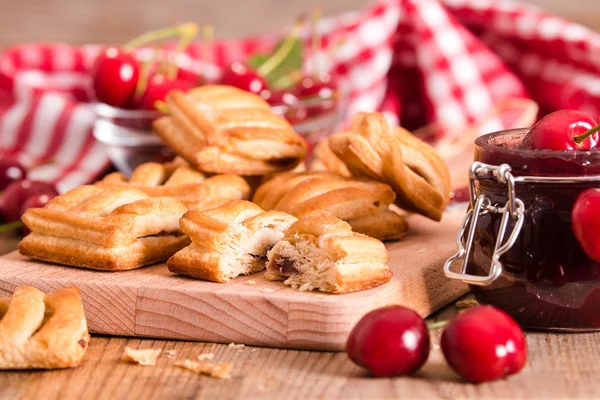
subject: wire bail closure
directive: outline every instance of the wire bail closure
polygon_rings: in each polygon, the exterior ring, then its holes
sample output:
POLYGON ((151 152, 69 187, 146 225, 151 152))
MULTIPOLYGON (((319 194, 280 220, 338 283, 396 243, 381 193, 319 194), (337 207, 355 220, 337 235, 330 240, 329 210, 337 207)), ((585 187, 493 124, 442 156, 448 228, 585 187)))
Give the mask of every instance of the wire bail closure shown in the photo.
POLYGON ((507 164, 496 166, 474 161, 469 170, 470 180, 470 207, 461 224, 456 240, 458 251, 446 260, 444 266, 444 273, 448 278, 460 280, 471 285, 488 286, 502 274, 503 265, 500 259, 502 255, 509 251, 516 241, 523 225, 525 207, 523 202, 516 197, 515 186, 516 181, 511 172, 511 167, 507 164), (489 213, 502 215, 492 258, 490 269, 487 276, 474 275, 466 272, 475 237, 475 232, 479 218, 489 213), (493 181, 507 186, 507 200, 504 205, 492 204, 491 198, 484 194, 476 196, 476 181, 493 181), (451 268, 455 261, 462 259, 461 272, 454 272, 451 268), (509 219, 513 220, 514 224, 506 239, 509 219))

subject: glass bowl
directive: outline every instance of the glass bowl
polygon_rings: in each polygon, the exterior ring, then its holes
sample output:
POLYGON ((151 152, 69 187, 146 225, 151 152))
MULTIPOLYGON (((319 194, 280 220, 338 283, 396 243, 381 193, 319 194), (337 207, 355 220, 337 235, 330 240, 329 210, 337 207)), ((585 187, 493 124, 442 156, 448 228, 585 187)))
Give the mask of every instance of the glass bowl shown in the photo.
MULTIPOLYGON (((162 162, 172 159, 174 155, 165 147, 157 136, 153 134, 151 128, 152 122, 163 114, 153 111, 120 109, 105 104, 97 103, 93 105, 97 117, 93 129, 93 136, 106 147, 110 160, 119 171, 129 176, 138 165, 147 162, 162 162)), ((272 111, 287 118, 296 132, 305 138, 308 148, 306 162, 312 158, 312 149, 317 142, 339 129, 346 116, 348 101, 347 91, 338 89, 338 96, 334 99, 311 99, 303 100, 292 106, 282 105, 273 106, 272 111)))

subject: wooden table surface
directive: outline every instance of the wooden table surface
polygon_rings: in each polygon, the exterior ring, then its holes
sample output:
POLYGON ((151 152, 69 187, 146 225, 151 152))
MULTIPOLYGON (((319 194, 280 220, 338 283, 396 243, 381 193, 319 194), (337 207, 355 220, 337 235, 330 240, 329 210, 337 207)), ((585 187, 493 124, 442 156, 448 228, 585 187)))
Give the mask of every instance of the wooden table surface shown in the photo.
MULTIPOLYGON (((333 399, 436 398, 592 398, 600 396, 600 357, 600 334, 564 334, 526 333, 530 359, 522 372, 505 380, 479 385, 465 383, 447 367, 438 345, 440 332, 433 332, 431 357, 425 367, 415 376, 390 379, 374 379, 350 362, 345 354, 246 347, 240 349, 218 344, 93 336, 82 366, 69 370, 41 372, 0 372, 0 399, 221 399, 298 399, 321 398, 333 399), (234 362, 231 380, 221 380, 200 376, 173 366, 176 359, 192 359, 205 352, 213 352, 218 362, 234 362), (161 356, 156 366, 141 366, 125 364, 119 360, 125 347, 176 350, 173 357, 161 356)), ((181 20, 216 23, 218 37, 228 37, 268 31, 285 26, 300 12, 322 4, 326 15, 364 7, 368 2, 364 0, 305 0, 301 2, 262 0, 243 2, 236 0, 178 0, 167 2, 156 0, 137 1, 131 0, 52 0, 27 0, 0 4, 0 48, 26 41, 46 41, 55 40, 79 43, 123 41, 141 32, 181 20)), ((600 29, 600 1, 529 0, 595 29, 600 29)), ((17 239, 8 235, 0 235, 0 255, 16 248, 17 239)), ((456 313, 456 308, 451 304, 431 319, 448 318, 456 313)))
MULTIPOLYGON (((507 379, 479 385, 466 383, 446 366, 439 345, 440 331, 433 331, 431 356, 422 370, 414 376, 389 379, 369 377, 366 372, 352 363, 345 353, 318 352, 249 347, 237 348, 222 344, 99 336, 93 336, 82 365, 75 369, 40 372, 0 372, 0 399, 128 399, 245 399, 358 399, 511 398, 592 398, 600 396, 600 357, 600 333, 572 334, 527 333, 529 359, 523 371, 507 379), (175 360, 194 359, 202 353, 214 353, 214 362, 234 362, 230 381, 202 376, 174 366, 175 360), (156 366, 131 365, 120 360, 125 346, 135 348, 164 350, 156 366), (175 354, 169 358, 166 352, 173 349, 175 354)), ((17 238, 3 233, 0 237, 0 255, 16 249, 17 238)), ((456 307, 452 304, 434 315, 430 320, 448 319, 457 313, 456 307)))

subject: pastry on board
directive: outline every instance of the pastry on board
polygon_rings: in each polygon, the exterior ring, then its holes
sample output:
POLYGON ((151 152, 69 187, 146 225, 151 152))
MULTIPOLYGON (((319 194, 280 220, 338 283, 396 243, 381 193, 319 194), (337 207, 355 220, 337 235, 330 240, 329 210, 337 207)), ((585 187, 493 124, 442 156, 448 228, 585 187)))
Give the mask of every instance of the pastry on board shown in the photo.
POLYGON ((250 195, 250 186, 246 180, 236 174, 222 174, 209 177, 185 163, 178 162, 162 164, 150 162, 139 165, 129 178, 119 172, 109 174, 96 184, 104 187, 119 186, 140 189, 152 197, 172 197, 178 199, 189 209, 195 209, 199 210, 216 207, 230 200, 241 199, 248 199, 250 195))
POLYGON ((238 200, 229 202, 219 207, 201 212, 189 211, 180 219, 181 228, 191 239, 192 243, 172 256, 167 262, 170 271, 214 282, 226 282, 239 275, 247 275, 265 269, 266 253, 282 237, 285 230, 298 219, 286 213, 274 211, 265 211, 255 204, 248 201, 238 200))
POLYGON ((11 299, 0 299, 0 369, 49 369, 75 367, 80 363, 86 352, 90 338, 79 291, 74 287, 65 288, 46 294, 35 288, 27 286, 23 286, 16 289, 11 299))
POLYGON ((327 137, 317 143, 313 150, 313 158, 309 169, 312 171, 327 171, 345 177, 351 177, 352 175, 342 160, 340 160, 330 148, 328 142, 327 137))
POLYGON ((343 161, 353 176, 370 178, 389 184, 396 193, 395 204, 406 211, 419 213, 434 220, 440 220, 448 202, 451 189, 449 171, 444 161, 434 149, 401 127, 390 127, 380 113, 362 113, 355 114, 352 120, 351 128, 347 131, 331 135, 328 139, 329 147, 337 157, 343 161))
POLYGON ((188 244, 189 240, 179 229, 179 219, 187 210, 184 204, 175 198, 163 197, 151 197, 141 190, 131 187, 111 187, 105 188, 93 185, 85 185, 67 192, 53 199, 44 208, 32 208, 26 211, 22 218, 23 222, 32 231, 19 243, 19 250, 22 254, 39 260, 80 267, 103 270, 127 270, 163 261, 188 244))
POLYGON ((177 90, 171 91, 165 99, 170 115, 160 118, 153 123, 153 129, 169 148, 199 170, 214 173, 230 173, 242 175, 261 175, 293 169, 301 162, 306 153, 306 144, 303 138, 296 133, 288 122, 282 117, 273 113, 269 104, 257 95, 234 87, 221 85, 204 85, 184 93, 177 90))
POLYGON ((313 216, 306 218, 302 218, 287 229, 283 238, 269 251, 265 277, 271 280, 284 280, 285 284, 302 291, 316 290, 333 293, 345 293, 372 288, 391 281, 392 273, 386 264, 388 260, 388 253, 383 243, 376 239, 353 231, 348 223, 331 216, 313 216))
POLYGON ((389 208, 394 201, 396 193, 386 184, 372 180, 355 178, 347 178, 328 172, 310 171, 302 173, 283 173, 276 176, 259 187, 252 200, 265 210, 274 210, 286 212, 299 218, 303 218, 314 215, 327 215, 334 216, 348 222, 355 231, 383 240, 399 239, 407 234, 408 224, 405 218, 389 208))

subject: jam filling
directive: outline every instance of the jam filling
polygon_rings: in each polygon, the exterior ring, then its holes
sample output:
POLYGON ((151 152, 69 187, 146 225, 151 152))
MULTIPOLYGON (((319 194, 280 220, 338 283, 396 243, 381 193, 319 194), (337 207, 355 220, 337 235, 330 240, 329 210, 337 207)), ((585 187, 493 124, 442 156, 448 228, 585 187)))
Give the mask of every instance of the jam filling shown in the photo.
POLYGON ((274 264, 277 270, 283 275, 290 276, 299 273, 299 271, 296 266, 296 263, 292 260, 288 258, 283 257, 279 257, 274 260, 274 264))
POLYGON ((180 232, 174 232, 162 231, 155 234, 138 237, 138 239, 148 238, 155 237, 165 237, 169 236, 178 237, 184 235, 180 232))

